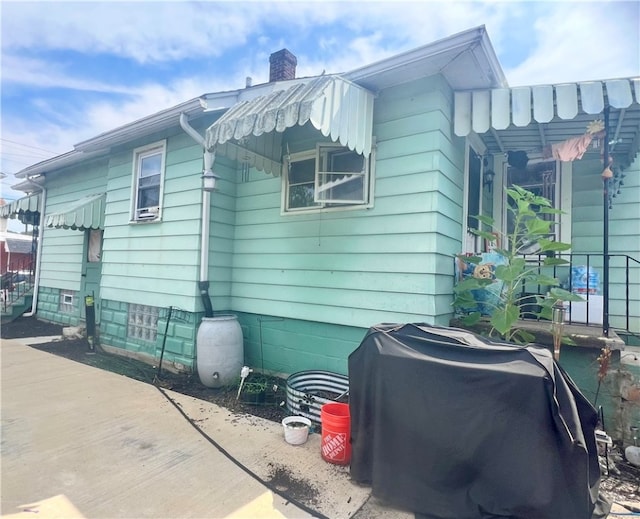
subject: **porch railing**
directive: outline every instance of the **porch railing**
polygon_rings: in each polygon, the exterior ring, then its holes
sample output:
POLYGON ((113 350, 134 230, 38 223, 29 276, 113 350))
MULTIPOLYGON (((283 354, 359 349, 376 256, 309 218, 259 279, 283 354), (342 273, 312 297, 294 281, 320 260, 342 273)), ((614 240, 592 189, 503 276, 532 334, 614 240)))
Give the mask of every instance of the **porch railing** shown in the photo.
POLYGON ((7 266, 6 271, 2 272, 1 277, 0 294, 3 313, 6 312, 11 305, 26 294, 33 288, 34 280, 34 271, 35 263, 32 257, 27 257, 16 261, 12 260, 7 266))
MULTIPOLYGON (((568 261, 568 264, 557 266, 544 266, 545 255, 524 255, 525 260, 538 271, 558 279, 563 288, 583 296, 584 301, 567 303, 566 322, 575 324, 600 325, 604 328, 608 322, 612 328, 636 334, 640 332, 640 261, 630 256, 621 254, 609 254, 609 305, 604 305, 603 274, 605 255, 596 253, 555 254, 568 261), (602 315, 607 306, 609 311, 609 316, 602 315)), ((535 294, 545 294, 547 287, 525 283, 522 287, 522 297, 531 297, 530 313, 525 310, 524 318, 532 318, 535 311, 535 294)))

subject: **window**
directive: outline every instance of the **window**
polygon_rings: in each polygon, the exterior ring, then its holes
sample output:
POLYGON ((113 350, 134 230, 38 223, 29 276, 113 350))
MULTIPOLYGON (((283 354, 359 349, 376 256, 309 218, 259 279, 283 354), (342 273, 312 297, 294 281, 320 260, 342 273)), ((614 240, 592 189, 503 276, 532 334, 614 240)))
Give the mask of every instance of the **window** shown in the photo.
POLYGON ((489 159, 483 156, 476 150, 484 148, 476 143, 467 142, 466 151, 464 186, 465 194, 463 210, 463 221, 467 222, 463 230, 463 249, 465 252, 478 253, 485 250, 486 245, 482 239, 477 236, 474 232, 480 230, 480 222, 475 216, 482 214, 491 215, 490 203, 483 198, 488 195, 484 188, 483 175, 489 168, 489 159))
POLYGON ((158 314, 159 316, 158 308, 150 306, 137 304, 129 304, 128 313, 128 320, 127 337, 155 343, 157 338, 158 314))
POLYGON ((92 229, 88 232, 87 255, 87 261, 91 263, 101 261, 101 255, 102 245, 103 231, 100 229, 92 229))
POLYGON ((314 151, 293 154, 286 159, 284 164, 285 172, 283 176, 285 187, 284 205, 285 211, 295 211, 369 204, 370 186, 370 159, 341 146, 320 144, 314 151))
MULTIPOLYGON (((570 218, 571 198, 570 188, 571 184, 571 165, 554 161, 545 161, 533 159, 523 166, 512 166, 505 164, 505 183, 506 187, 517 185, 549 200, 554 208, 564 211, 564 215, 541 215, 554 222, 549 238, 554 240, 569 242, 571 226, 570 218)), ((514 223, 511 219, 512 212, 505 209, 510 201, 505 192, 503 200, 504 230, 508 233, 512 233, 514 223)), ((526 254, 535 254, 539 251, 533 246, 529 249, 522 250, 526 254)))
POLYGON ((76 292, 68 290, 60 290, 59 305, 58 310, 62 313, 75 313, 75 296, 76 292))
POLYGON ((134 150, 134 164, 133 177, 134 181, 132 217, 132 221, 149 221, 158 220, 160 215, 165 158, 166 142, 161 142, 134 150))

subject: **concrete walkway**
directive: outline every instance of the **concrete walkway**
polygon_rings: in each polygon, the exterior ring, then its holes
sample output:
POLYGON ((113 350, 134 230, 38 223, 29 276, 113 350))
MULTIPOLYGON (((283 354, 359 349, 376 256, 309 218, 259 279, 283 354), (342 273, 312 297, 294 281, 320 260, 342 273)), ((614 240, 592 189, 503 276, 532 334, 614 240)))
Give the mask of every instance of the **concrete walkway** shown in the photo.
POLYGON ((334 519, 351 518, 369 497, 369 489, 351 484, 347 469, 331 465, 321 460, 318 434, 312 435, 306 445, 296 447, 284 443, 281 425, 251 416, 232 415, 220 407, 177 393, 167 392, 177 405, 216 442, 234 458, 268 483, 264 484, 243 470, 196 430, 163 394, 153 386, 27 347, 25 340, 2 340, 0 352, 2 364, 2 425, 1 512, 3 516, 29 517, 146 518, 311 518, 310 510, 334 519), (272 492, 268 487, 290 492, 301 508, 272 492))
MULTIPOLYGON (((2 518, 74 519, 87 518, 192 518, 267 519, 326 517, 332 519, 414 519, 414 514, 385 506, 370 495, 370 489, 351 483, 348 468, 328 464, 320 458, 320 436, 313 433, 302 447, 284 443, 281 425, 254 416, 233 414, 214 404, 170 391, 160 392, 156 387, 31 348, 25 344, 50 341, 52 338, 5 340, 0 343, 2 432, 1 505, 2 518), (288 493, 292 501, 282 498, 280 492, 288 493)), ((613 519, 626 510, 616 505, 609 517, 613 519)))

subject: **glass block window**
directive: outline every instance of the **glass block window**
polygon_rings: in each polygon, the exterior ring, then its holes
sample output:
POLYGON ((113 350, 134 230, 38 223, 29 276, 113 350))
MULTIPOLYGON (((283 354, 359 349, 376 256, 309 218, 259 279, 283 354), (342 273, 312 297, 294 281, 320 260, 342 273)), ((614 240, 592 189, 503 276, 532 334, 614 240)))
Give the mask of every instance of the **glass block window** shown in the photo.
POLYGON ((128 317, 128 330, 127 334, 129 338, 132 338, 155 343, 157 337, 158 311, 158 307, 154 307, 140 304, 129 304, 128 317))
POLYGON ((68 290, 60 290, 59 299, 59 306, 58 308, 61 313, 74 313, 75 309, 76 292, 68 290))

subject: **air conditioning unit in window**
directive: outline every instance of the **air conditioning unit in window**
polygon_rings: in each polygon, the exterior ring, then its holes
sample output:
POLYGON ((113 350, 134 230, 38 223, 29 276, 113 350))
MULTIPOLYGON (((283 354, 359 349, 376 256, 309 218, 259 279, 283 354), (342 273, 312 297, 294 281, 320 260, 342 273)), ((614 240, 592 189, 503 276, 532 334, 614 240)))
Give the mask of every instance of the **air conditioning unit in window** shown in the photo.
POLYGON ((138 209, 137 217, 139 220, 154 219, 158 218, 159 212, 159 206, 154 206, 138 209))

